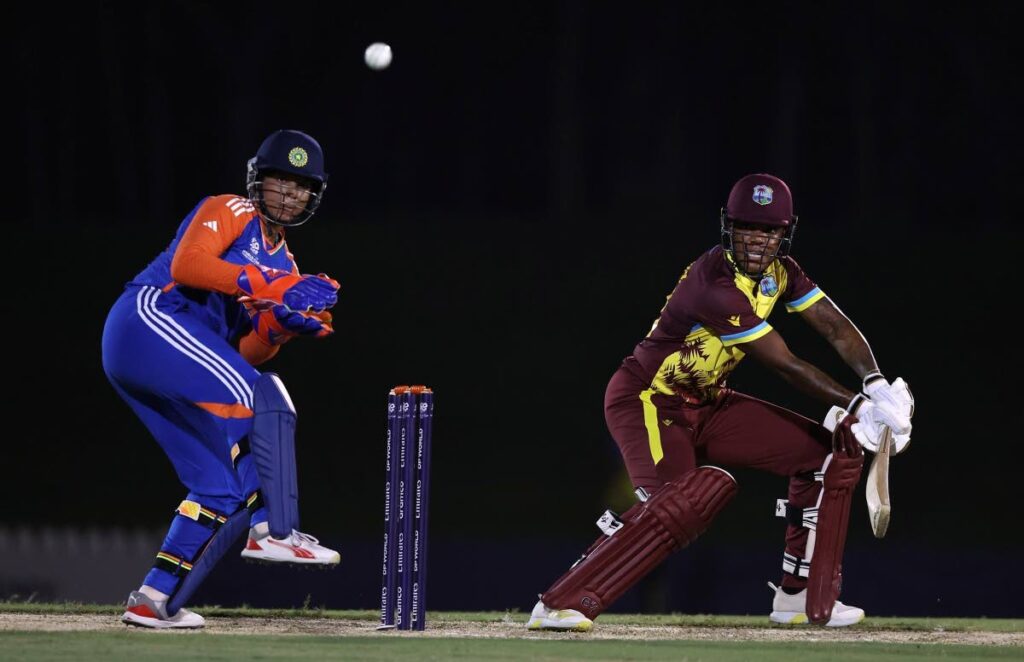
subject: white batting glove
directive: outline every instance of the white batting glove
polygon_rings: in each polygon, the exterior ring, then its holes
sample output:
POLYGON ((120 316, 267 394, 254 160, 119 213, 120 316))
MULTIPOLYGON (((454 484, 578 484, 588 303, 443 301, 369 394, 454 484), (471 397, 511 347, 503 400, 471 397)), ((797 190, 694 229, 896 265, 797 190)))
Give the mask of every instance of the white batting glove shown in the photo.
MULTIPOLYGON (((884 433, 888 425, 880 420, 881 413, 878 407, 873 404, 862 396, 858 396, 851 404, 857 406, 857 414, 858 422, 851 426, 851 430, 862 447, 871 452, 877 453, 884 433)), ((833 405, 822 424, 830 431, 834 431, 836 427, 848 414, 847 410, 833 405)), ((910 442, 910 433, 893 434, 893 453, 897 454, 903 451, 910 442)))
POLYGON ((891 395, 899 402, 908 418, 912 418, 915 410, 915 401, 907 383, 902 378, 898 378, 892 382, 890 389, 891 395))
MULTIPOLYGON (((850 427, 857 440, 866 450, 876 453, 880 445, 882 431, 878 429, 878 436, 873 438, 867 431, 861 429, 859 423, 850 427)), ((835 428, 848 414, 846 410, 833 405, 822 424, 831 432, 834 432, 835 428)), ((903 451, 910 442, 910 433, 902 435, 893 435, 893 446, 892 453, 897 454, 903 451)))
POLYGON ((911 429, 910 415, 912 408, 908 406, 901 393, 893 392, 893 386, 876 373, 876 377, 869 383, 865 383, 865 394, 856 394, 846 409, 863 421, 866 415, 869 421, 876 421, 889 427, 894 434, 909 434, 911 429), (879 411, 868 414, 864 409, 865 404, 871 404, 879 411))
MULTIPOLYGON (((877 452, 880 445, 881 437, 883 430, 879 426, 877 430, 865 427, 862 423, 859 422, 851 426, 851 430, 862 447, 872 452, 877 452)), ((849 414, 847 410, 837 406, 832 406, 826 416, 823 422, 824 427, 832 433, 838 426, 849 414)))
MULTIPOLYGON (((898 378, 891 383, 887 382, 880 373, 876 372, 866 376, 864 380, 864 393, 868 395, 874 404, 889 407, 893 407, 902 413, 908 420, 912 418, 915 410, 915 402, 909 387, 902 378, 898 378)), ((903 451, 910 442, 910 431, 900 432, 894 429, 894 450, 897 454, 903 451)))
POLYGON ((897 378, 891 385, 878 371, 865 376, 863 384, 863 391, 875 405, 888 405, 903 413, 909 420, 914 412, 914 400, 907 384, 902 378, 897 378))
MULTIPOLYGON (((866 400, 859 404, 855 414, 859 421, 851 426, 851 430, 858 441, 864 448, 873 452, 877 452, 886 429, 892 430, 892 426, 887 421, 888 414, 880 407, 866 400)), ((907 434, 909 435, 909 428, 907 434)))

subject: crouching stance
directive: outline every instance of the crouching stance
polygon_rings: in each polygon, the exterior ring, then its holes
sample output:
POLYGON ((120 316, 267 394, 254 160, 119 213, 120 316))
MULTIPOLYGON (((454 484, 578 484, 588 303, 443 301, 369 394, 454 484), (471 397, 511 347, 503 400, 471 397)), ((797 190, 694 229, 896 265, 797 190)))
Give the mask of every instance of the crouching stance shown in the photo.
POLYGON ((188 494, 176 509, 167 534, 139 590, 131 592, 123 618, 129 624, 158 628, 192 628, 204 626, 203 618, 183 607, 223 555, 248 531, 248 540, 241 556, 253 561, 328 566, 338 564, 340 555, 299 530, 295 444, 296 411, 282 382, 274 373, 262 373, 253 367, 273 357, 284 343, 298 336, 322 338, 333 334, 329 310, 337 301, 338 283, 324 275, 301 275, 284 240, 284 229, 305 222, 317 207, 326 184, 321 147, 310 137, 298 131, 278 131, 265 140, 248 166, 248 197, 225 195, 204 198, 181 224, 169 247, 129 283, 108 314, 102 342, 104 368, 109 380, 167 454, 188 494))
POLYGON ((773 585, 772 622, 846 626, 862 620, 865 612, 838 601, 850 498, 860 476, 864 448, 875 449, 882 434, 894 433, 899 451, 909 440, 914 401, 903 381, 883 379, 865 338, 789 255, 797 220, 788 186, 775 176, 754 173, 736 182, 720 215, 721 242, 687 267, 647 335, 609 381, 604 404, 606 420, 640 500, 621 519, 608 514, 598 522, 605 533, 573 568, 541 596, 527 624, 530 629, 589 630, 593 619, 675 550, 692 543, 737 490, 730 475, 712 465, 761 469, 788 479, 788 498, 777 501, 775 513, 787 522, 780 586, 773 585), (824 403, 850 412, 833 434, 815 421, 726 387, 727 376, 749 354, 789 383, 824 403), (862 381, 862 393, 848 390, 816 367, 795 356, 766 319, 780 301, 788 312, 797 313, 827 340, 862 381))

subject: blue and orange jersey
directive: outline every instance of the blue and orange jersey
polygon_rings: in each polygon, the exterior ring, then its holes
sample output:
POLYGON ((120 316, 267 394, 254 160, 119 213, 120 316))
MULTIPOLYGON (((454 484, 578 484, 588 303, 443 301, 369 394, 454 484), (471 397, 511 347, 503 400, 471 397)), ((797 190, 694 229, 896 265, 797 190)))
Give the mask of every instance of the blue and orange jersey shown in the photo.
POLYGON ((708 251, 687 267, 648 334, 636 347, 625 364, 643 379, 655 393, 681 396, 689 402, 706 402, 716 397, 726 385, 727 377, 744 357, 742 345, 766 335, 773 329, 766 320, 778 301, 783 301, 787 312, 798 312, 806 309, 825 296, 791 257, 774 260, 758 282, 733 269, 728 254, 719 246, 708 251))
POLYGON ((250 319, 236 299, 240 292, 236 282, 241 266, 251 264, 298 273, 298 268, 282 237, 276 246, 270 244, 263 231, 259 216, 251 201, 244 197, 226 194, 206 197, 185 217, 168 247, 131 281, 128 285, 150 285, 160 288, 170 295, 179 295, 186 299, 191 312, 226 339, 232 339, 251 331, 250 319))

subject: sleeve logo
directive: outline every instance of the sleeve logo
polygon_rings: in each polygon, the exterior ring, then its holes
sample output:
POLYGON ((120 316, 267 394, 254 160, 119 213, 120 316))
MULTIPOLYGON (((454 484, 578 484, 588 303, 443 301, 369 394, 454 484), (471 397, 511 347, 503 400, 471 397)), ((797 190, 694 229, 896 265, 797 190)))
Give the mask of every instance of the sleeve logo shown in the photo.
POLYGON ((728 317, 728 322, 734 326, 740 326, 740 315, 739 314, 728 317))

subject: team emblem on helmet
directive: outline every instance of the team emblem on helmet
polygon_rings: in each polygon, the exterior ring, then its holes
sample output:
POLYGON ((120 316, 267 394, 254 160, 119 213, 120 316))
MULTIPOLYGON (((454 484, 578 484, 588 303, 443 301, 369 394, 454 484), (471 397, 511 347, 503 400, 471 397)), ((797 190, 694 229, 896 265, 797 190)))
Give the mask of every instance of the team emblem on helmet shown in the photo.
POLYGON ((771 187, 764 185, 756 185, 753 190, 753 195, 752 197, 753 201, 760 205, 764 206, 770 204, 773 199, 773 190, 771 187))
POLYGON ((774 296, 779 292, 778 285, 775 279, 771 274, 767 274, 760 280, 760 290, 762 294, 769 297, 774 296))
POLYGON ((299 167, 304 167, 308 161, 308 155, 305 149, 301 147, 295 147, 289 152, 288 157, 289 162, 294 166, 299 167))

